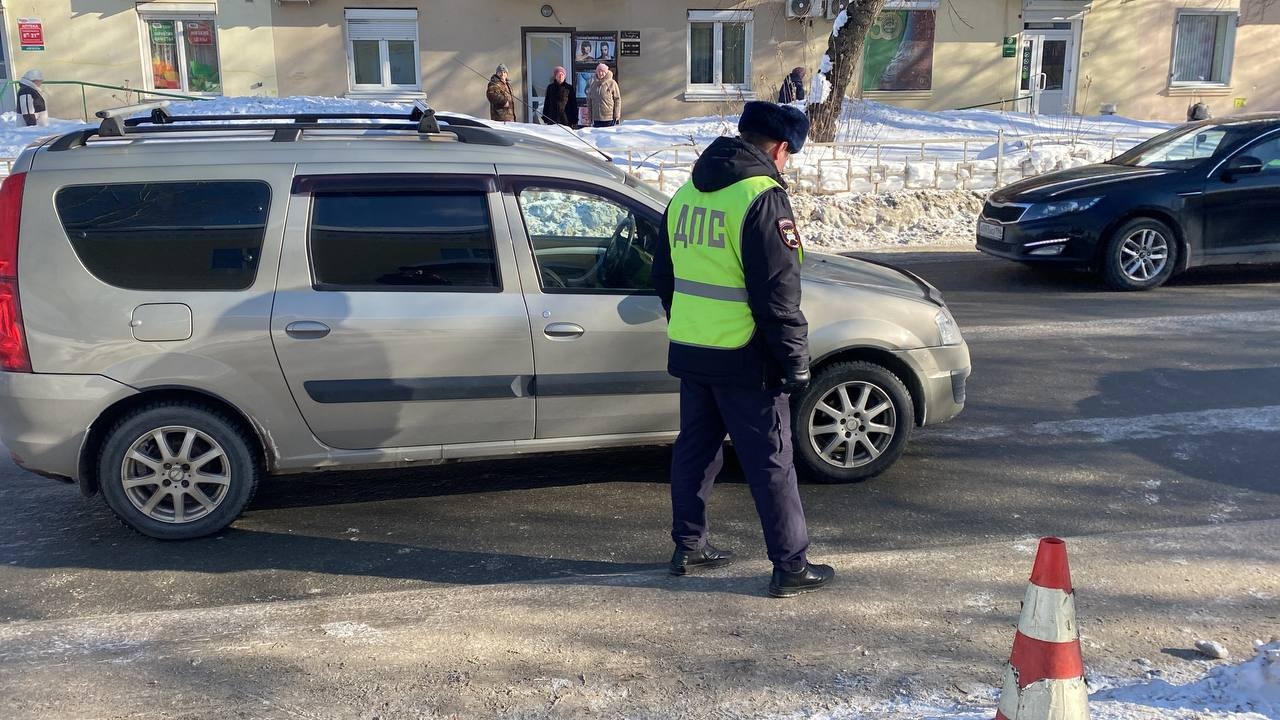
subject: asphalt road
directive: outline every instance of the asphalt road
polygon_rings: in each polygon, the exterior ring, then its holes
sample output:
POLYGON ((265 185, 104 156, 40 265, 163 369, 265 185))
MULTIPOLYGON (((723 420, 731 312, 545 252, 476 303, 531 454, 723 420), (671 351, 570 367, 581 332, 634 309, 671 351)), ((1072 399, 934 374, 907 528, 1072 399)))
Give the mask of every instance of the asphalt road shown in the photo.
MULTIPOLYGON (((1280 466, 1280 365, 1276 358, 1280 329, 1277 268, 1218 270, 1188 274, 1162 290, 1139 294, 1110 294, 1089 276, 1042 274, 969 252, 877 255, 908 267, 942 288, 971 344, 974 368, 966 411, 954 422, 919 432, 903 459, 884 476, 856 485, 806 485, 802 490, 811 530, 813 556, 954 546, 1056 534, 1072 536, 1217 525, 1276 518, 1280 513, 1276 468, 1280 466)), ((119 527, 103 503, 0 461, 0 621, 40 620, 381 593, 394 590, 475 586, 653 569, 669 555, 666 449, 641 449, 381 472, 294 476, 265 482, 251 509, 232 529, 213 539, 160 544, 119 527)), ((715 542, 762 561, 763 545, 747 490, 731 462, 712 501, 715 542)))

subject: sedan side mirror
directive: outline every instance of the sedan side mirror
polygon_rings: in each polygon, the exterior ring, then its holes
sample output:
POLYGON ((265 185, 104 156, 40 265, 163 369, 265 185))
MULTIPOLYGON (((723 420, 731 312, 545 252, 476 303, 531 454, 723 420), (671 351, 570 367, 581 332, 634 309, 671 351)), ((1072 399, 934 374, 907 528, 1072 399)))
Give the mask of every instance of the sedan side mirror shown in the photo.
POLYGON ((1233 158, 1227 163, 1223 173, 1223 179, 1229 181, 1238 176, 1261 173, 1263 166, 1263 162, 1257 157, 1246 155, 1241 155, 1233 158))

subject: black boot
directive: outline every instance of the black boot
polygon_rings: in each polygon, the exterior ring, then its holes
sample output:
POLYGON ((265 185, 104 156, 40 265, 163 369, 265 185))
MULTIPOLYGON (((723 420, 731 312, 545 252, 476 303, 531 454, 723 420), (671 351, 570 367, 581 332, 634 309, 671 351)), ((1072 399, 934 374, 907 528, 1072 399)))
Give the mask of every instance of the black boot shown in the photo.
POLYGON ((769 595, 776 598, 787 598, 819 590, 829 584, 834 577, 834 569, 828 565, 814 564, 806 564, 805 568, 794 572, 790 572, 774 568, 769 588, 769 595))
POLYGON ((705 570, 727 566, 734 561, 734 553, 730 551, 720 550, 707 543, 701 550, 691 551, 676 548, 670 562, 670 574, 676 576, 682 576, 705 570))

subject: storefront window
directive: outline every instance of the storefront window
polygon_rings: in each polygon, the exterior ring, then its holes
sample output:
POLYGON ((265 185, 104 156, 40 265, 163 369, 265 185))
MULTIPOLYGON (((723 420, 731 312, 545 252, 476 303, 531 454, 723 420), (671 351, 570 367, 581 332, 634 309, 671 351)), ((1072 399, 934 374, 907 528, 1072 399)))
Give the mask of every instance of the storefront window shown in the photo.
POLYGON ((892 2, 880 14, 868 34, 864 47, 862 86, 863 91, 926 91, 931 89, 932 79, 936 10, 920 4, 902 4, 898 7, 892 2))
POLYGON ((216 27, 212 18, 153 18, 145 20, 149 44, 152 88, 159 90, 172 90, 196 93, 220 93, 222 89, 216 37, 216 27))
POLYGON ((752 11, 710 11, 690 10, 689 14, 687 58, 688 69, 686 95, 703 95, 719 97, 744 95, 750 92, 751 64, 751 46, 753 15, 752 11))

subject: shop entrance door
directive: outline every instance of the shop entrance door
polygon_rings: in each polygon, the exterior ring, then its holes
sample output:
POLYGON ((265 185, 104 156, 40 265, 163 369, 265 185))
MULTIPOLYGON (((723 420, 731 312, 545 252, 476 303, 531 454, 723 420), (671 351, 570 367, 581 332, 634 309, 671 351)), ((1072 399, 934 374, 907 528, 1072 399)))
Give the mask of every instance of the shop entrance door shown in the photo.
POLYGON ((1074 86, 1075 62, 1073 34, 1070 29, 1027 29, 1023 36, 1019 73, 1019 97, 1024 98, 1020 104, 1023 109, 1034 114, 1058 115, 1070 113, 1072 109, 1071 91, 1074 86))
POLYGON ((552 79, 555 66, 563 66, 569 75, 568 80, 572 84, 571 60, 571 34, 567 32, 525 32, 525 79, 527 102, 527 121, 535 123, 548 123, 541 115, 545 102, 544 94, 552 79))

